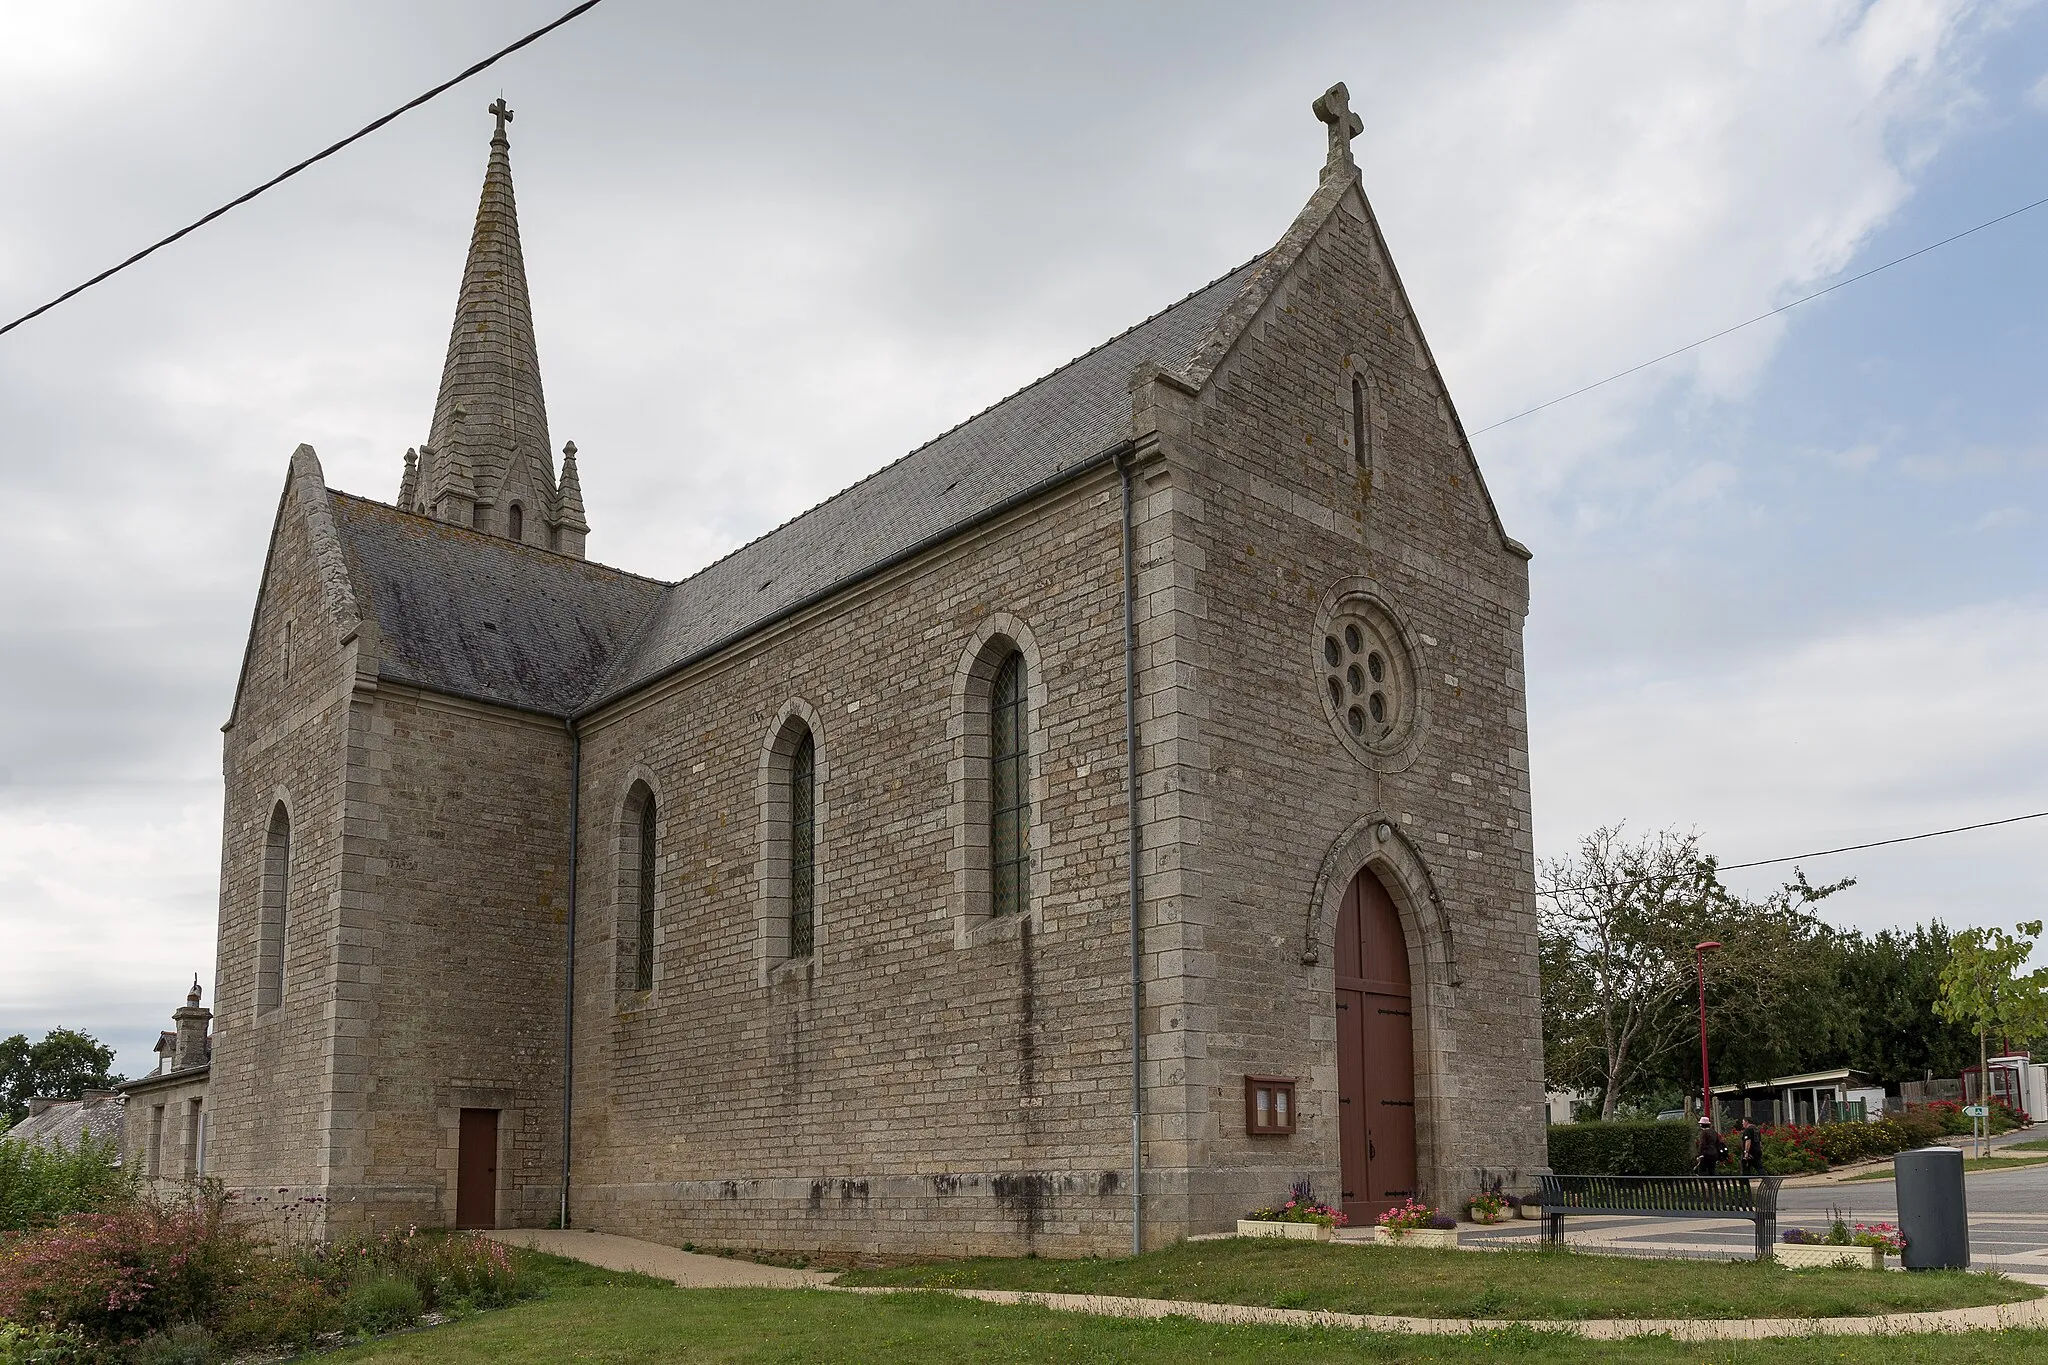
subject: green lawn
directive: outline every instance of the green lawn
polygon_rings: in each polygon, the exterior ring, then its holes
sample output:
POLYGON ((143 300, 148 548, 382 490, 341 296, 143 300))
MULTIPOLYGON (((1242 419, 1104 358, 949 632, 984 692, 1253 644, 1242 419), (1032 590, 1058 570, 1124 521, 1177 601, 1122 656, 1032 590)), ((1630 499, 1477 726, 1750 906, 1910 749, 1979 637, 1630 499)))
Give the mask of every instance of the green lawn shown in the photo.
POLYGON ((2028 1140, 2010 1144, 2006 1150, 2048 1151, 2048 1138, 2028 1140))
POLYGON ((1843 1270, 1788 1271, 1773 1263, 1652 1260, 1533 1250, 1470 1252, 1236 1238, 1179 1244, 1132 1259, 982 1259, 846 1273, 840 1284, 1012 1289, 1326 1309, 1353 1313, 1501 1319, 1825 1317, 1957 1307, 2037 1298, 2041 1291, 2017 1282, 1961 1272, 1889 1275, 1843 1270))
POLYGON ((1425 1362, 1472 1365, 1509 1359, 1529 1365, 1707 1365, 1798 1365, 1822 1359, 1833 1365, 1949 1365, 2048 1358, 2048 1332, 2022 1332, 1716 1343, 1688 1347, 1661 1338, 1607 1344, 1521 1330, 1434 1338, 1301 1329, 1214 1326, 1181 1319, 1144 1321, 1098 1318, 1028 1307, 1003 1307, 926 1294, 871 1296, 812 1291, 678 1290, 662 1282, 528 1254, 528 1262, 551 1286, 546 1299, 354 1348, 323 1360, 401 1365, 552 1365, 563 1361, 603 1365, 664 1365, 668 1362, 782 1362, 798 1365, 870 1362, 910 1365, 976 1365, 980 1362, 1290 1362, 1425 1362))
MULTIPOLYGON (((1966 1158, 1964 1165, 1965 1174, 1989 1171, 2020 1168, 2048 1164, 2048 1156, 2013 1157, 1991 1156, 1980 1158, 1966 1158)), ((1880 1169, 1853 1176, 1846 1177, 1838 1183, 1851 1183, 1894 1179, 1894 1172, 1890 1169, 1880 1169)), ((2048 1144, 2025 1143, 2014 1145, 2020 1147, 2048 1146, 2048 1144)))

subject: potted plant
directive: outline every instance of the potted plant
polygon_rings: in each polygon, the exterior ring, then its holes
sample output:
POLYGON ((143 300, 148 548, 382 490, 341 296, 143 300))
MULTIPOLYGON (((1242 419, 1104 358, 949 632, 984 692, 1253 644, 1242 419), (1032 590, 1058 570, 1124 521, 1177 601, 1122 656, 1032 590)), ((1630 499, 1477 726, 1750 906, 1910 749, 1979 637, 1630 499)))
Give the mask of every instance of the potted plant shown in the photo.
POLYGON ((1349 1218, 1338 1209, 1316 1199, 1309 1181, 1301 1180, 1291 1186, 1289 1196, 1280 1206, 1255 1209, 1236 1222, 1239 1236, 1274 1237, 1327 1241, 1334 1237, 1335 1230, 1348 1224, 1349 1218))
POLYGON ((1486 1189, 1468 1197, 1462 1206, 1465 1218, 1476 1224, 1494 1224, 1504 1221, 1512 1215, 1507 1196, 1496 1189, 1486 1189))
POLYGON ((1412 1198, 1382 1214, 1375 1229, 1375 1242, 1385 1245, 1401 1244, 1440 1248, 1457 1248, 1459 1235, 1456 1220, 1412 1198))
POLYGON ((1790 1268, 1837 1267, 1883 1270, 1885 1255, 1903 1252, 1906 1239, 1895 1225, 1884 1223, 1850 1225, 1837 1211, 1826 1234, 1816 1234, 1800 1228, 1788 1229, 1773 1250, 1775 1259, 1790 1268))

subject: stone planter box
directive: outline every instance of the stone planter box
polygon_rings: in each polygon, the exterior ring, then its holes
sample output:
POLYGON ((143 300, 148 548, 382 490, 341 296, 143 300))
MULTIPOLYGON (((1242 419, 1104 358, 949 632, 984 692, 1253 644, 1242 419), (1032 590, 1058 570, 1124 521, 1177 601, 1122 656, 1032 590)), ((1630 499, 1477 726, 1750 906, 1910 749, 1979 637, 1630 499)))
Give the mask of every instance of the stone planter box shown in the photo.
POLYGON ((1380 1245, 1385 1245, 1445 1249, 1456 1249, 1459 1245, 1459 1229, 1415 1229, 1398 1233, 1383 1227, 1374 1227, 1374 1241, 1380 1245))
POLYGON ((1265 1237, 1323 1241, 1331 1241, 1334 1236, 1334 1229, 1318 1223, 1240 1219, 1236 1223, 1237 1236, 1265 1237))
POLYGON ((1884 1270, 1883 1248, 1780 1243, 1773 1245, 1773 1255, 1777 1262, 1789 1268, 1839 1267, 1875 1270, 1884 1270))
POLYGON ((1530 1221, 1540 1221, 1543 1217, 1543 1207, 1540 1203, 1532 1202, 1526 1202, 1519 1206, 1517 1215, 1520 1219, 1530 1221))

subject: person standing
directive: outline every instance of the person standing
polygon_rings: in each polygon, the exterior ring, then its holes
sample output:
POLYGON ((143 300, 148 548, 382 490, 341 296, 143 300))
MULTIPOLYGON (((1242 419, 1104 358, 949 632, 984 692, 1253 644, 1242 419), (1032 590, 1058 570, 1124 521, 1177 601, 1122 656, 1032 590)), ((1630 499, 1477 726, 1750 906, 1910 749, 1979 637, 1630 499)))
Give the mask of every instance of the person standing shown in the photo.
POLYGON ((1700 1128, 1697 1147, 1695 1175, 1714 1175, 1718 1166, 1727 1154, 1727 1145, 1715 1129, 1710 1117, 1702 1115, 1698 1122, 1700 1128))
POLYGON ((1760 1176, 1764 1174, 1764 1144, 1761 1130, 1747 1115, 1739 1121, 1739 1150, 1742 1175, 1747 1176, 1760 1176))

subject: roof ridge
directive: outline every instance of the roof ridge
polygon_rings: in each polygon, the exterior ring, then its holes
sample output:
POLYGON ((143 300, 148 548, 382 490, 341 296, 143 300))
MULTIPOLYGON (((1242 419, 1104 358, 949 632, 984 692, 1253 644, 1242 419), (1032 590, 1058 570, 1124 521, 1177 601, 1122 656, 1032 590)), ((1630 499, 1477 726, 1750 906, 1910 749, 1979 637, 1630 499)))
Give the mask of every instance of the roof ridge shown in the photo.
POLYGON ((506 547, 634 579, 664 589, 675 586, 674 582, 644 575, 603 562, 513 540, 416 513, 383 501, 329 487, 327 491, 331 496, 377 508, 421 523, 439 531, 454 532, 497 547, 506 547))
POLYGON ((1262 252, 1190 291, 1166 306, 1059 365, 935 435, 863 477, 789 517, 785 521, 740 544, 669 586, 682 586, 737 555, 860 488, 941 441, 1127 337, 1263 259, 1267 252, 1262 252))

